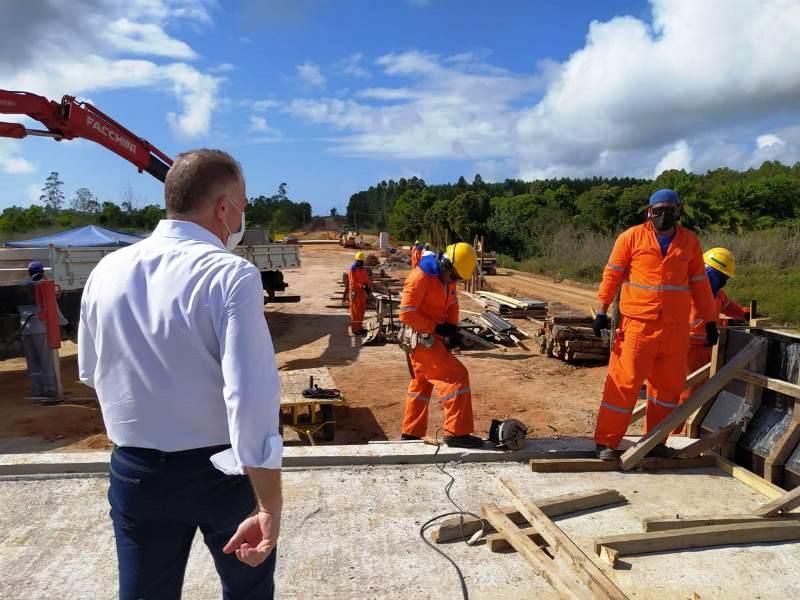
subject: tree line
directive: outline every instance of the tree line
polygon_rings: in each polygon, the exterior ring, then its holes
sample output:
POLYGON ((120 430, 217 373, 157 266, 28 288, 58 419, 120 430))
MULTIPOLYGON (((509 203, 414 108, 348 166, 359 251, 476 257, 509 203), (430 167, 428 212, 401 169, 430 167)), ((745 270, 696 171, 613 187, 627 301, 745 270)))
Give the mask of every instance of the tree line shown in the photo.
MULTIPOLYGON (((64 183, 58 172, 51 172, 44 183, 38 203, 28 207, 12 206, 0 212, 0 234, 9 235, 21 234, 36 231, 61 230, 93 224, 121 231, 142 232, 152 231, 165 214, 164 208, 158 203, 140 203, 130 187, 122 191, 119 203, 100 199, 87 188, 79 188, 68 202, 63 189, 64 183)), ((251 198, 246 211, 247 227, 261 227, 271 231, 287 232, 298 229, 311 220, 311 205, 307 202, 294 202, 287 196, 287 183, 281 183, 276 193, 270 196, 259 195, 251 198)))
POLYGON ((485 183, 478 174, 470 184, 462 176, 455 184, 429 185, 417 177, 380 183, 350 196, 347 212, 348 221, 362 228, 389 228, 401 240, 425 239, 439 246, 454 240, 472 241, 476 235, 486 236, 489 248, 518 259, 539 255, 552 245, 553 237, 566 226, 576 231, 604 235, 613 234, 642 221, 650 194, 658 188, 668 187, 677 190, 684 203, 683 224, 698 231, 736 233, 800 224, 800 162, 791 167, 775 162, 765 162, 759 168, 740 172, 725 168, 697 174, 674 170, 664 172, 654 180, 620 177, 565 178, 531 181, 508 179, 499 183, 485 183))

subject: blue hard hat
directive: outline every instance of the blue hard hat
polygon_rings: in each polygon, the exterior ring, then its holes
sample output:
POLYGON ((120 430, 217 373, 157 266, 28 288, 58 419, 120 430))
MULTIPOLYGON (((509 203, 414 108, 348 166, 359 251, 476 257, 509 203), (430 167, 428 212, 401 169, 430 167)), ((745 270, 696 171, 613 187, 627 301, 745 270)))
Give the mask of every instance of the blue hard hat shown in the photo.
POLYGON ((680 203, 680 199, 678 195, 674 190, 668 189, 659 189, 650 196, 649 205, 653 206, 657 204, 668 203, 679 205, 680 203))
POLYGON ((29 274, 40 272, 44 272, 45 268, 43 263, 39 261, 31 261, 28 266, 28 270, 29 274))

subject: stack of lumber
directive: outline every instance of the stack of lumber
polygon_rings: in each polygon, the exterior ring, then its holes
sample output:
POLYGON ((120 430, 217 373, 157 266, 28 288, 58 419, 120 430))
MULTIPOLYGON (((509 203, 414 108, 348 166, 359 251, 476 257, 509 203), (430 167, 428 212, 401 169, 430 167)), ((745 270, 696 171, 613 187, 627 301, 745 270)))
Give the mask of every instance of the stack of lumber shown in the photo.
POLYGON ((566 361, 607 361, 609 356, 609 340, 605 338, 599 338, 595 336, 591 327, 592 317, 575 315, 552 316, 544 319, 530 319, 536 328, 533 334, 539 343, 542 354, 566 361))
POLYGON ((547 315, 547 303, 542 301, 525 298, 516 298, 492 292, 482 291, 475 291, 476 301, 482 304, 489 311, 506 318, 545 318, 547 315))
POLYGON ((473 315, 468 317, 461 322, 459 326, 488 341, 507 346, 519 346, 524 347, 521 341, 527 337, 527 336, 512 324, 501 317, 491 312, 487 311, 477 315, 473 315))

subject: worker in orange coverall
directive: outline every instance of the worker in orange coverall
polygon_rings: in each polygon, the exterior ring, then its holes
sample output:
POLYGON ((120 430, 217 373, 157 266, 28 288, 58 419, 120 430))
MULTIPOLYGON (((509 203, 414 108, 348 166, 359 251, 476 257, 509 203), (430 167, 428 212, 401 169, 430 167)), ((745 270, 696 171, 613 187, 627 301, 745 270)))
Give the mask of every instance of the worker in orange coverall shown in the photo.
POLYGON ((351 322, 351 334, 363 336, 366 332, 363 327, 363 320, 366 308, 367 299, 367 295, 372 293, 372 287, 370 278, 365 266, 365 253, 360 251, 355 254, 355 260, 348 273, 349 307, 351 322))
POLYGON ((461 242, 448 246, 443 254, 429 254, 422 257, 419 264, 405 280, 399 312, 402 327, 400 335, 401 346, 407 353, 409 367, 412 377, 407 393, 401 439, 418 440, 425 436, 427 429, 429 403, 434 390, 443 403, 444 413, 444 442, 453 447, 473 448, 482 446, 484 440, 473 435, 474 425, 468 370, 448 350, 444 339, 456 336, 459 319, 459 307, 456 280, 470 278, 477 264, 477 254, 471 245, 461 242))
MULTIPOLYGON (((642 384, 646 378, 654 390, 653 398, 647 404, 647 428, 652 429, 677 407, 684 387, 689 341, 689 318, 693 302, 698 316, 705 321, 706 345, 713 346, 718 340, 716 305, 705 270, 700 242, 695 234, 677 224, 681 211, 680 197, 674 190, 662 189, 651 194, 645 223, 626 230, 617 239, 605 269, 598 294, 600 305, 593 325, 594 333, 598 336, 610 325, 606 312, 621 285, 620 311, 623 317, 611 353, 609 368, 595 430, 596 454, 602 460, 616 460, 618 446, 627 429, 642 384)), ((667 457, 673 454, 663 442, 650 451, 650 456, 667 457)))
POLYGON ((411 249, 411 264, 412 270, 418 266, 423 250, 423 246, 417 239, 411 249))
MULTIPOLYGON (((735 258, 729 250, 719 247, 708 250, 703 256, 706 271, 714 298, 718 325, 723 324, 720 315, 744 321, 749 321, 751 316, 749 310, 728 297, 722 289, 730 278, 735 275, 735 258)), ((686 372, 688 376, 709 363, 711 359, 712 349, 706 344, 705 323, 693 303, 690 318, 689 346, 686 372)), ((680 397, 679 402, 684 403, 708 378, 706 377, 683 392, 680 397)), ((658 399, 657 393, 648 383, 647 398, 658 399)), ((673 431, 677 434, 683 432, 683 423, 673 431)))

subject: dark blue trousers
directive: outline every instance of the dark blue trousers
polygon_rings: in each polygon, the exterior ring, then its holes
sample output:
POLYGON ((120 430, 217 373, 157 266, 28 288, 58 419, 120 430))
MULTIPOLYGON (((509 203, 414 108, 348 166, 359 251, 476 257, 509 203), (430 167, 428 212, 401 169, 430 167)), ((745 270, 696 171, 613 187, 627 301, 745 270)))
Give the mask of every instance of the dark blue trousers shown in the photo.
POLYGON ((247 476, 227 476, 214 468, 208 458, 226 447, 202 448, 180 452, 166 453, 149 449, 116 447, 111 456, 109 499, 116 540, 119 568, 119 596, 121 600, 174 600, 180 598, 186 566, 192 541, 198 527, 212 556, 221 580, 224 600, 261 600, 273 598, 276 551, 261 565, 254 568, 240 562, 234 554, 223 554, 222 549, 240 524, 255 508, 256 500, 247 476))

